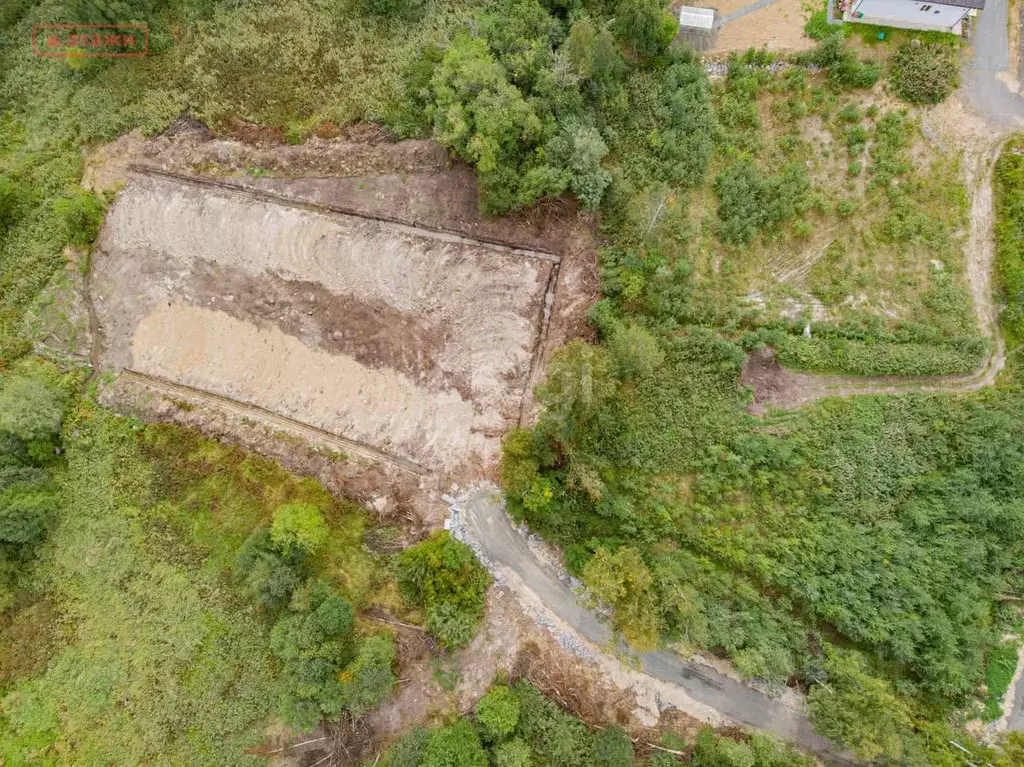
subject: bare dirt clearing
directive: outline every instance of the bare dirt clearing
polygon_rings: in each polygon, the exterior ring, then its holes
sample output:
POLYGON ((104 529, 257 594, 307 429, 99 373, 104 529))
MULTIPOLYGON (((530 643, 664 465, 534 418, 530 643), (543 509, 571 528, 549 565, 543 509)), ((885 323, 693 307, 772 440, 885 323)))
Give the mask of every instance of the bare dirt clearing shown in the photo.
POLYGON ((103 367, 136 371, 251 404, 436 469, 491 463, 498 453, 500 432, 517 419, 541 329, 545 300, 555 260, 386 223, 276 204, 231 189, 202 187, 165 178, 139 175, 128 184, 109 213, 94 254, 93 295, 104 341, 103 367))

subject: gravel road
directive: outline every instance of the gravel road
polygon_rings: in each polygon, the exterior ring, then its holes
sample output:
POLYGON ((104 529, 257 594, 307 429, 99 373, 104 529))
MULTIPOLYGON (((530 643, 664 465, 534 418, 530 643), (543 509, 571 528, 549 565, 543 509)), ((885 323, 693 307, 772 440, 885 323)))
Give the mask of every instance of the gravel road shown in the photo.
MULTIPOLYGON (((552 563, 539 557, 505 514, 500 493, 496 488, 490 487, 475 491, 460 499, 455 507, 455 534, 468 542, 500 582, 515 592, 520 601, 534 609, 542 604, 563 628, 568 627, 596 652, 609 644, 611 632, 595 613, 583 607, 572 590, 569 577, 552 563)), ((802 711, 785 701, 770 697, 706 665, 687 661, 673 653, 662 650, 639 654, 644 673, 652 678, 680 687, 696 705, 689 713, 703 719, 709 718, 705 710, 711 709, 729 722, 765 731, 816 753, 832 764, 852 764, 845 753, 830 741, 816 734, 802 711)), ((557 637, 563 645, 572 644, 564 637, 557 637)))

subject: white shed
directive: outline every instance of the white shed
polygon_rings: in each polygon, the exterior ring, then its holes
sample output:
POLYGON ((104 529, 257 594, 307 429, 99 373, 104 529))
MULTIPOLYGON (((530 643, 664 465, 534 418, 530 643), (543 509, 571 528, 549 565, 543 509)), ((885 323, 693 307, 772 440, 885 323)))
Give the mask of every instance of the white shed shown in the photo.
POLYGON ((714 47, 718 35, 717 10, 710 8, 683 6, 679 10, 679 40, 690 43, 697 51, 705 51, 714 47))

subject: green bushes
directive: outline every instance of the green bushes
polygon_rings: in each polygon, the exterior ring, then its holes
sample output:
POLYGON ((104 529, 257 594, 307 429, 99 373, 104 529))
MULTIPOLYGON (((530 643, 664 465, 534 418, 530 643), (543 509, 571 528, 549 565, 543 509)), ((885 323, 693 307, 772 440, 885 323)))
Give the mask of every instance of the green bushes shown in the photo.
POLYGON ((995 165, 994 172, 996 263, 999 286, 1005 305, 1001 315, 1001 321, 1017 340, 1024 338, 1024 141, 1018 137, 1008 141, 995 165))
POLYGON ((95 195, 82 191, 70 197, 60 198, 54 202, 54 211, 65 227, 65 241, 75 246, 86 246, 90 245, 98 233, 104 210, 104 204, 95 195))
POLYGON ((882 757, 895 763, 900 762, 904 750, 903 738, 911 731, 912 721, 910 710, 895 694, 890 685, 865 673, 865 663, 857 654, 835 650, 830 652, 825 665, 827 677, 811 690, 807 700, 810 716, 819 732, 839 742, 848 744, 860 758, 869 761, 882 757))
POLYGON ((535 203, 544 196, 557 196, 571 189, 587 207, 597 207, 611 178, 600 162, 609 150, 584 108, 580 92, 567 84, 558 85, 554 71, 553 37, 558 27, 556 20, 534 0, 508 0, 487 25, 487 37, 457 36, 433 72, 426 111, 436 138, 478 168, 484 209, 491 213, 503 213, 535 203))
POLYGON ((951 45, 940 43, 922 43, 911 41, 901 45, 891 60, 891 82, 894 92, 901 100, 914 104, 936 104, 946 100, 958 83, 960 61, 957 49, 951 45))
POLYGON ((231 593, 219 573, 194 569, 179 544, 174 561, 160 556, 168 543, 166 532, 151 528, 141 511, 153 498, 149 463, 140 455, 137 424, 84 405, 75 413, 64 434, 65 462, 53 472, 61 493, 49 533, 48 557, 35 568, 31 578, 63 615, 75 618, 75 634, 56 646, 38 676, 24 680, 3 699, 0 716, 0 760, 19 765, 30 752, 46 763, 67 763, 69 753, 79 764, 137 764, 148 763, 253 765, 262 761, 249 751, 261 743, 277 689, 264 626, 251 607, 231 593))
POLYGON ((343 707, 354 716, 359 717, 391 696, 392 691, 397 679, 392 671, 397 658, 394 640, 389 635, 376 635, 367 638, 361 643, 355 658, 341 676, 342 689, 341 694, 343 707))
POLYGON ((829 83, 834 87, 841 90, 870 88, 877 82, 882 70, 880 65, 859 60, 855 52, 844 46, 845 35, 840 31, 826 36, 811 50, 794 56, 794 61, 799 64, 815 66, 826 70, 829 83))
POLYGON ((596 209, 605 198, 613 177, 606 160, 615 149, 632 184, 663 180, 692 185, 700 182, 709 163, 712 135, 703 129, 713 123, 706 77, 692 51, 668 48, 678 24, 659 0, 623 0, 612 9, 600 5, 572 15, 570 24, 535 0, 497 0, 482 16, 479 36, 458 35, 435 64, 414 64, 407 73, 406 90, 410 107, 398 110, 394 121, 402 133, 415 133, 418 123, 413 112, 420 104, 436 139, 476 167, 481 191, 481 206, 486 213, 503 214, 569 191, 589 209, 596 209), (641 58, 658 60, 659 66, 649 71, 626 61, 620 43, 641 58), (607 19, 596 14, 609 10, 607 19))
POLYGON ((483 613, 485 593, 491 582, 488 574, 477 561, 469 547, 443 532, 401 552, 397 561, 397 579, 404 595, 411 603, 425 607, 427 628, 445 647, 456 647, 468 644, 483 613))
POLYGON ((836 32, 836 28, 829 24, 827 11, 824 7, 812 12, 804 26, 804 34, 811 39, 819 41, 823 40, 836 32))
POLYGON ((71 401, 68 378, 48 364, 26 360, 0 378, 0 615, 13 604, 20 576, 27 575, 38 544, 42 542, 47 526, 55 518, 60 498, 51 473, 56 469, 61 442, 60 436, 63 419, 71 401))
POLYGON ((358 717, 390 696, 396 678, 391 670, 397 657, 394 642, 390 636, 380 635, 370 637, 358 644, 353 633, 354 612, 351 604, 324 581, 316 580, 307 583, 294 594, 289 610, 276 621, 270 636, 270 644, 281 666, 284 689, 279 708, 280 715, 290 724, 302 730, 310 730, 324 717, 337 717, 343 709, 358 717))
POLYGON ((280 506, 275 512, 270 530, 272 542, 284 552, 301 551, 308 555, 316 552, 323 546, 329 536, 329 531, 321 511, 311 504, 292 503, 280 506))
POLYGON ((944 343, 916 343, 868 342, 838 338, 806 338, 802 336, 786 334, 778 335, 771 336, 779 360, 783 365, 794 369, 824 372, 838 372, 869 377, 886 376, 925 376, 966 375, 974 372, 981 366, 988 348, 987 342, 982 339, 959 339, 944 343))
POLYGON ((663 54, 677 34, 678 28, 678 21, 673 14, 665 10, 663 0, 621 0, 616 8, 613 25, 616 34, 637 56, 654 57, 663 54))
POLYGON ((312 729, 323 716, 337 716, 341 712, 344 700, 343 690, 338 675, 353 657, 354 643, 352 633, 354 614, 351 604, 322 581, 312 581, 295 593, 290 610, 279 618, 271 633, 270 644, 281 665, 285 688, 280 707, 281 716, 290 724, 304 731, 312 729))
POLYGON ((477 732, 469 721, 463 719, 450 726, 440 728, 432 734, 424 749, 420 763, 421 767, 488 767, 488 759, 477 732))
POLYGON ((991 649, 986 662, 986 698, 983 703, 981 719, 986 722, 997 721, 1004 713, 1002 707, 1003 697, 1010 686, 1015 675, 1018 662, 1018 653, 1020 645, 1020 639, 1013 638, 1002 642, 991 649))
MULTIPOLYGON (((519 433, 509 444, 506 471, 510 509, 565 548, 568 565, 615 611, 615 624, 645 644, 658 637, 725 651, 742 672, 778 683, 820 677, 822 625, 864 648, 879 664, 900 663, 899 689, 937 705, 956 705, 977 688, 991 632, 987 628, 996 582, 1015 577, 1005 568, 1016 554, 1004 551, 1023 520, 1009 499, 1024 475, 1007 469, 1020 450, 1013 414, 1023 406, 1018 398, 975 400, 930 397, 854 398, 826 401, 762 425, 746 424, 737 404, 735 347, 693 329, 663 341, 664 361, 629 381, 619 381, 607 350, 566 349, 552 364, 541 420, 532 435, 519 433), (925 565, 932 575, 925 583, 912 574, 925 565), (950 453, 944 446, 955 432, 957 447, 950 453)), ((923 363, 911 358, 924 350, 905 343, 873 344, 845 339, 844 348, 910 349, 897 365, 901 373, 923 363)), ((971 368, 983 348, 976 348, 959 363, 971 368)), ((794 343, 829 345, 830 339, 795 339, 794 343)))
POLYGON ((300 584, 305 575, 306 552, 302 549, 283 549, 275 543, 269 530, 261 529, 251 535, 239 550, 233 572, 235 580, 245 590, 263 607, 272 611, 283 608, 291 598, 292 593, 300 584))
POLYGON ((731 165, 715 178, 715 192, 718 198, 719 237, 725 242, 734 245, 747 245, 760 231, 772 229, 806 211, 810 204, 808 194, 810 183, 805 170, 796 164, 786 165, 777 176, 762 178, 752 160, 742 159, 731 165))
MULTIPOLYGON (((474 719, 465 718, 431 731, 416 727, 397 742, 383 758, 382 767, 487 767, 530 767, 544 765, 564 765, 568 767, 630 767, 635 763, 632 739, 620 727, 612 726, 593 732, 581 721, 561 708, 523 678, 512 684, 498 683, 478 702, 474 719), (483 712, 492 720, 492 726, 486 726, 481 718, 483 712), (495 715, 501 724, 494 729, 495 715)), ((704 728, 692 745, 692 759, 681 762, 665 753, 656 753, 641 763, 649 767, 664 767, 680 764, 756 767, 810 767, 812 760, 762 734, 738 739, 718 738, 711 728, 704 728)), ((686 750, 686 745, 677 735, 664 742, 675 750, 686 750)))
POLYGON ((477 721, 486 735, 492 740, 500 740, 511 734, 515 729, 519 721, 520 705, 519 700, 507 686, 499 685, 494 687, 483 697, 477 702, 475 710, 477 721))

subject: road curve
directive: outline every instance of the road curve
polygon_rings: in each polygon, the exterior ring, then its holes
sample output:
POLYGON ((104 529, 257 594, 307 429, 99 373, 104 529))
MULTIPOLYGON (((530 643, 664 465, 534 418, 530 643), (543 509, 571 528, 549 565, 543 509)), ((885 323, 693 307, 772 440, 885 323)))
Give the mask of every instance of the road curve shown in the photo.
MULTIPOLYGON (((611 630, 591 611, 581 606, 569 584, 555 566, 541 560, 528 545, 524 537, 513 526, 505 511, 500 491, 493 487, 474 491, 458 501, 459 535, 465 537, 496 575, 507 583, 521 601, 532 606, 541 605, 599 652, 612 640, 611 630)), ((677 687, 701 707, 712 709, 731 723, 764 731, 815 753, 831 764, 848 765, 854 763, 843 749, 815 732, 803 711, 777 699, 772 698, 703 664, 688 661, 669 651, 659 650, 638 655, 644 674, 677 687)))

